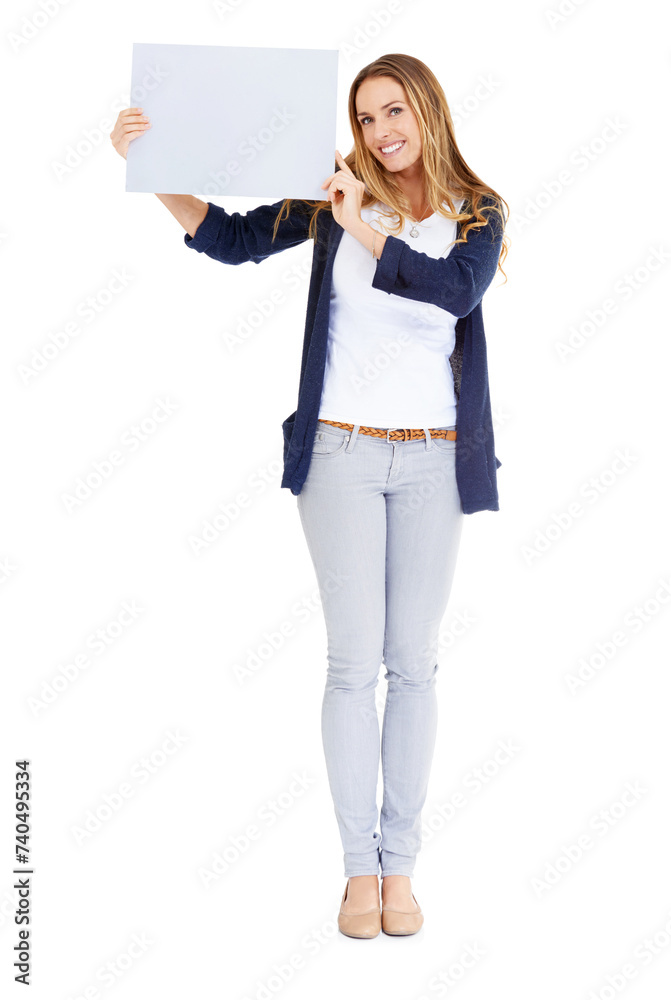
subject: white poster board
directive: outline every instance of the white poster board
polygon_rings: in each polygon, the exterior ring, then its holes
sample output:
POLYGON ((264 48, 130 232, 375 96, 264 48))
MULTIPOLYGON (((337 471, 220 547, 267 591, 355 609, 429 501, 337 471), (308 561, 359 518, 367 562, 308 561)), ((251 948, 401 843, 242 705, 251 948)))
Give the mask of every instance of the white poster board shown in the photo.
POLYGON ((335 171, 337 80, 338 49, 298 49, 133 43, 131 105, 142 107, 152 126, 129 144, 126 165, 126 191, 186 194, 210 198, 229 194, 276 200, 283 198, 324 199, 323 180, 335 171))

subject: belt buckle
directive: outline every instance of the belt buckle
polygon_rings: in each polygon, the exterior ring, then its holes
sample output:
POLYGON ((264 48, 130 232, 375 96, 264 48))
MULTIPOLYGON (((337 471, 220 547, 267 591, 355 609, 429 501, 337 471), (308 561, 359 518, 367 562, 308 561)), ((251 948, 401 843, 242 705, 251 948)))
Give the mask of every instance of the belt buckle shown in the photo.
POLYGON ((393 431, 401 428, 398 428, 393 427, 391 428, 387 428, 386 435, 386 439, 387 443, 391 443, 389 437, 390 430, 391 431, 393 431))

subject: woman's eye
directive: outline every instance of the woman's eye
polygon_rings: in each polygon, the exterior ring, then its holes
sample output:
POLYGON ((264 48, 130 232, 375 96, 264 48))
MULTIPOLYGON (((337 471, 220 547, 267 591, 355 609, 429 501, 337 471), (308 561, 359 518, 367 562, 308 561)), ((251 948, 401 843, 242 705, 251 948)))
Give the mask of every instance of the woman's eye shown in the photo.
MULTIPOLYGON (((391 112, 397 110, 402 113, 402 109, 398 107, 395 107, 390 109, 390 115, 392 113, 391 112)), ((361 125, 365 125, 369 117, 369 116, 364 117, 366 118, 361 119, 361 125)))

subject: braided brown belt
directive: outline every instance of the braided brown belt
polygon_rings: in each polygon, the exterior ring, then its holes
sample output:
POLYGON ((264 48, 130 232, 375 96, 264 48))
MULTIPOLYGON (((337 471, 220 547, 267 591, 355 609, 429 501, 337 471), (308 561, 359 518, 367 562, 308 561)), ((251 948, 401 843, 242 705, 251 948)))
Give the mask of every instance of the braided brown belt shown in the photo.
MULTIPOLYGON (((391 440, 404 440, 425 439, 424 429, 408 428, 387 429, 364 426, 359 426, 359 433, 366 434, 391 440)), ((429 427, 431 437, 439 437, 454 441, 457 437, 457 431, 443 428, 434 429, 429 427)), ((328 420, 319 421, 350 431, 354 428, 354 424, 328 420)))

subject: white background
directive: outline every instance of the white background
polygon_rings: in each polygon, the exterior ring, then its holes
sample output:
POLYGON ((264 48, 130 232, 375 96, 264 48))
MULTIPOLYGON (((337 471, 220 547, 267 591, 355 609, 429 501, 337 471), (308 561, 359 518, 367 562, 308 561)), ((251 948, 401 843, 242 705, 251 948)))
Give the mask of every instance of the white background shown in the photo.
MULTIPOLYGON (((669 19, 652 0, 580 3, 540 2, 446 4, 425 0, 317 6, 244 0, 230 5, 69 1, 18 46, 11 36, 30 31, 39 1, 3 7, 4 183, 0 248, 4 278, 0 532, 3 683, 0 905, 0 975, 10 983, 17 930, 13 922, 13 761, 27 755, 32 770, 32 996, 40 998, 381 996, 398 1000, 440 995, 435 977, 444 972, 459 998, 662 998, 671 978, 668 626, 671 569, 668 529, 668 177, 669 19), (510 254, 484 299, 501 510, 467 516, 440 650, 439 733, 424 819, 429 832, 412 883, 427 920, 415 937, 358 942, 334 932, 343 881, 342 853, 322 755, 320 713, 326 666, 326 635, 294 495, 281 487, 282 421, 296 406, 311 249, 310 242, 257 264, 226 267, 185 248, 181 226, 153 195, 124 192, 124 165, 106 136, 120 108, 129 105, 131 45, 135 41, 340 48, 338 149, 350 152, 347 93, 358 68, 387 52, 408 52, 428 63, 444 86, 466 163, 509 202, 510 254), (162 400, 174 411, 71 513, 63 500, 162 400), (197 556, 190 539, 243 492, 251 499, 197 556), (234 669, 283 626, 293 633, 241 684, 234 669), (80 329, 39 373, 26 381, 20 372, 73 320, 80 329), (284 299, 231 351, 226 339, 279 289, 284 299), (129 282, 87 323, 77 310, 90 295, 101 301, 116 269, 129 282), (76 833, 126 783, 134 793, 81 840, 76 833), (228 848, 231 865, 206 888, 200 873, 228 848), (235 858, 230 846, 252 823, 261 835, 235 858), (62 668, 88 649, 90 664, 67 681, 62 668), (593 676, 572 693, 567 680, 592 659, 593 676), (114 627, 125 601, 139 609, 131 625, 114 627), (101 654, 86 645, 97 628, 112 639, 101 654), (517 748, 504 763, 489 766, 501 740, 517 748), (466 944, 484 953, 470 968, 458 965, 466 944), (271 826, 260 811, 273 799, 284 810, 271 826), (623 644, 599 661, 599 647, 620 632, 623 644), (472 772, 481 766, 492 776, 475 792, 472 772), (55 683, 60 689, 41 710, 32 707, 55 683), (448 802, 460 790, 465 802, 450 819, 448 802), (306 776, 308 789, 295 795, 294 772, 306 776), (143 783, 137 772, 150 757, 154 773, 143 783)), ((223 198, 226 211, 248 211, 256 201, 223 198)))

